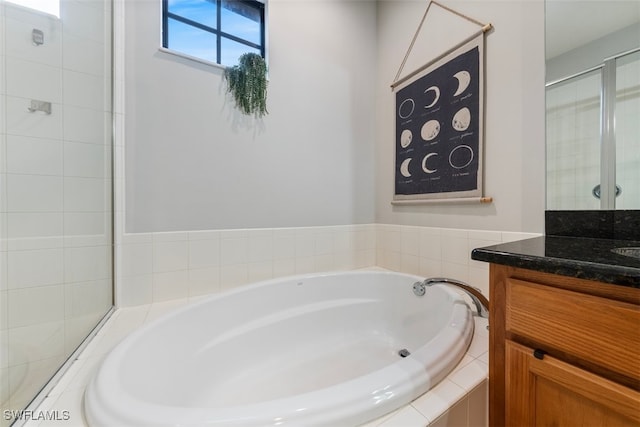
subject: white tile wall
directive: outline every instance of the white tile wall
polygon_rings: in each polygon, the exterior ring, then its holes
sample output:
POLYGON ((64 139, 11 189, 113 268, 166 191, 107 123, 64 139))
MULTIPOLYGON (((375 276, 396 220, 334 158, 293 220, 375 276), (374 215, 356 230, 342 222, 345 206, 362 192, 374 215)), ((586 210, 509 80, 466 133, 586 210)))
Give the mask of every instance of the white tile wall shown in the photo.
POLYGON ((266 229, 221 230, 166 233, 127 234, 121 236, 118 251, 121 263, 117 268, 117 285, 120 297, 118 305, 123 307, 215 292, 256 281, 289 275, 377 266, 427 277, 445 275, 469 282, 488 295, 488 264, 469 259, 472 248, 538 236, 540 234, 474 230, 449 229, 381 224, 364 225, 266 229))
POLYGON ((100 111, 68 105, 63 106, 64 140, 97 144, 109 144, 108 138, 109 132, 104 132, 110 128, 110 124, 105 123, 105 113, 100 111))
POLYGON ((119 238, 118 253, 121 261, 117 275, 120 307, 210 293, 253 282, 287 275, 366 267, 375 265, 375 225, 346 226, 312 227, 281 229, 251 229, 139 234, 124 234, 119 238), (124 284, 132 285, 130 291, 124 284))
POLYGON ((63 146, 61 141, 57 140, 42 138, 37 138, 15 135, 8 135, 6 139, 6 158, 11 159, 6 166, 6 173, 13 174, 48 175, 61 176, 63 171, 63 146))
POLYGON ((47 101, 58 104, 62 102, 62 69, 58 67, 20 59, 7 55, 5 61, 5 75, 8 95, 24 98, 47 101))
POLYGON ((387 269, 415 274, 426 277, 447 276, 461 280, 481 289, 488 297, 488 264, 471 260, 470 255, 473 248, 539 236, 541 234, 475 230, 451 229, 441 228, 408 226, 385 224, 377 224, 376 229, 377 240, 376 249, 376 265, 387 269))
POLYGON ((0 342, 0 402, 16 408, 30 400, 70 352, 96 323, 109 306, 111 288, 110 175, 111 137, 110 108, 110 53, 105 47, 104 31, 111 24, 101 21, 106 15, 105 8, 92 2, 62 0, 62 9, 65 19, 58 19, 1 1, 0 6, 0 80, 0 342), (32 99, 52 102, 52 114, 27 111, 32 99), (31 35, 34 28, 44 31, 44 45, 34 46, 31 35), (91 39, 79 40, 88 34, 91 39))
POLYGON ((52 115, 47 115, 40 113, 30 113, 27 109, 30 105, 29 99, 21 97, 6 96, 5 100, 6 104, 5 115, 6 125, 6 134, 11 135, 28 136, 40 138, 46 138, 58 140, 62 139, 63 130, 62 115, 58 113, 62 110, 62 105, 55 103, 52 104, 52 115))

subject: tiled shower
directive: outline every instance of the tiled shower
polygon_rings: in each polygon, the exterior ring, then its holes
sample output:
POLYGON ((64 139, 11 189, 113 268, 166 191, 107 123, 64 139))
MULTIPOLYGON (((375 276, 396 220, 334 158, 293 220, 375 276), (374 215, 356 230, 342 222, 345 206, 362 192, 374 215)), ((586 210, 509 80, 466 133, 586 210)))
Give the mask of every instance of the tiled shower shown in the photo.
MULTIPOLYGON (((111 46, 112 14, 110 1, 82 1, 66 0, 42 2, 54 7, 46 11, 37 10, 17 0, 0 0, 0 400, 3 411, 24 409, 113 306, 112 255, 112 51, 111 46)), ((11 417, 3 416, 0 425, 10 425, 11 417)))
POLYGON ((631 209, 640 204, 640 191, 635 183, 640 182, 640 170, 635 166, 640 159, 640 121, 640 51, 608 59, 603 65, 548 85, 546 94, 547 106, 547 210, 558 210, 631 209), (600 189, 595 187, 608 185, 611 189, 617 184, 617 193, 614 206, 602 205, 598 195, 600 189), (613 142, 603 150, 606 117, 613 121, 613 142), (602 109, 606 99, 605 89, 612 94, 614 107, 611 115, 603 115, 602 109), (613 75, 613 81, 603 77, 607 64, 609 74, 613 75))

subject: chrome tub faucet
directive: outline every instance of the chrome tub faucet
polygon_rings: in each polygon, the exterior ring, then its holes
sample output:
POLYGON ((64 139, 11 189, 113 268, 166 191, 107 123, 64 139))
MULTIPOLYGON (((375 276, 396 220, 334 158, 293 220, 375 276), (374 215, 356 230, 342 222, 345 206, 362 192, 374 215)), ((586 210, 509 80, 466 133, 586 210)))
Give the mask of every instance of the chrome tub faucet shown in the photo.
POLYGON ((426 288, 438 284, 443 284, 455 287, 464 291, 471 299, 476 307, 477 315, 483 318, 489 318, 489 300, 483 295, 479 289, 471 286, 459 280, 448 278, 428 278, 421 282, 414 282, 413 287, 414 293, 418 296, 422 296, 426 293, 426 288))

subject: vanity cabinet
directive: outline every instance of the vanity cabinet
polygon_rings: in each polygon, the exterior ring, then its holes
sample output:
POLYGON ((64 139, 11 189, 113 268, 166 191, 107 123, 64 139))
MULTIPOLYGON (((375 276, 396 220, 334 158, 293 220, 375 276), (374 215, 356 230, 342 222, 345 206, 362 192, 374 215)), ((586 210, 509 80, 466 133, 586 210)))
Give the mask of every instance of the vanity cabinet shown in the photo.
POLYGON ((491 263, 490 272, 490 426, 640 426, 640 288, 620 286, 491 263))

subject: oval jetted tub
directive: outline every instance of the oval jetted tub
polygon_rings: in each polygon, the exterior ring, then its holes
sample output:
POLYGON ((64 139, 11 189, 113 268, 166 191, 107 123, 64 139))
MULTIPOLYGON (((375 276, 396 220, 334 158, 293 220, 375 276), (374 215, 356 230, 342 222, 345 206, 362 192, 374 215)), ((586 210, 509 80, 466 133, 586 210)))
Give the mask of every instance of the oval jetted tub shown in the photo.
POLYGON ((449 288, 437 285, 429 288, 423 297, 414 296, 412 285, 419 277, 400 273, 360 271, 295 277, 263 282, 214 296, 160 318, 127 337, 104 360, 87 388, 84 401, 86 418, 91 426, 238 426, 301 425, 352 426, 367 422, 410 402, 444 378, 462 358, 473 336, 472 313, 461 297, 449 288))

